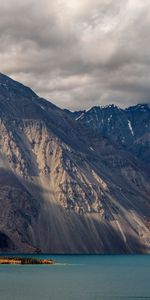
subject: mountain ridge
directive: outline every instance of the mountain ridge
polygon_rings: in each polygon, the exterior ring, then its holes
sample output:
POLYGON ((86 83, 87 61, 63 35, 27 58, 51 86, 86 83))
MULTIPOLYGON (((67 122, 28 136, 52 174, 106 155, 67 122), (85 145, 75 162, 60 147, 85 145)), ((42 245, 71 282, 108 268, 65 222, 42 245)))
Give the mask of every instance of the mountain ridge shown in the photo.
POLYGON ((144 162, 150 164, 150 120, 149 116, 150 112, 150 104, 138 104, 124 109, 118 107, 114 105, 100 106, 95 106, 83 112, 79 115, 74 114, 72 115, 76 120, 93 129, 99 134, 109 138, 112 141, 116 142, 120 146, 135 155, 144 162))
POLYGON ((150 235, 149 226, 150 184, 149 172, 144 161, 125 149, 114 140, 97 132, 94 128, 89 127, 80 120, 76 121, 70 113, 39 97, 30 89, 1 75, 0 80, 0 202, 1 217, 0 222, 0 233, 4 241, 0 246, 1 251, 24 252, 34 252, 38 251, 56 253, 113 253, 150 252, 149 242, 150 235))

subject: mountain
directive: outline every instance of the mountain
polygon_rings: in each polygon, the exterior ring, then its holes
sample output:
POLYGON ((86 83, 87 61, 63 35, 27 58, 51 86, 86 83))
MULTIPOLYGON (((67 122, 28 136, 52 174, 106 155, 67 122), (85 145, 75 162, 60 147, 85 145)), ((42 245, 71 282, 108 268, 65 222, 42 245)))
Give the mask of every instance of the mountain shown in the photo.
POLYGON ((110 105, 102 107, 98 106, 97 107, 93 107, 86 111, 72 113, 72 117, 78 121, 81 122, 88 127, 94 129, 100 136, 102 135, 108 138, 119 146, 128 151, 140 159, 147 164, 150 165, 150 104, 138 104, 138 105, 130 107, 126 109, 122 109, 114 105, 110 105))
POLYGON ((78 253, 117 253, 150 252, 150 182, 148 165, 125 147, 121 147, 119 142, 101 134, 91 126, 87 126, 80 118, 81 114, 77 115, 78 121, 70 112, 62 110, 48 101, 37 96, 32 90, 0 73, 0 252, 21 252, 78 253))

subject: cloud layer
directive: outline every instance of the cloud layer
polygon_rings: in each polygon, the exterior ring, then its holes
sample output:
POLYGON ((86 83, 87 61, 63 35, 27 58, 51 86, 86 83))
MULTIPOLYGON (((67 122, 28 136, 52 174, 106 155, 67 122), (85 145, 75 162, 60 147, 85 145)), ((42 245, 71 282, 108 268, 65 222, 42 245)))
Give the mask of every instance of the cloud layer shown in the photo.
POLYGON ((60 106, 72 109, 86 108, 90 106, 103 104, 114 103, 121 106, 127 106, 135 103, 144 102, 150 102, 150 0, 77 0, 26 0, 22 1, 18 0, 6 0, 1 3, 0 16, 0 36, 1 40, 0 47, 0 71, 30 86, 40 95, 60 106))

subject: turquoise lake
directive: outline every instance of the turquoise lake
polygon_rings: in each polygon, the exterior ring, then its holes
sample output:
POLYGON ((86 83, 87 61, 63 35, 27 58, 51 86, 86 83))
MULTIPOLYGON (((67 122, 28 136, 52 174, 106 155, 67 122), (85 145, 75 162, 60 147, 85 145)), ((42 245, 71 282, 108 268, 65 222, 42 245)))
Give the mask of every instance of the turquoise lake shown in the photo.
POLYGON ((150 299, 150 255, 45 255, 46 258, 51 257, 58 263, 52 266, 46 265, 27 265, 23 266, 19 265, 0 265, 0 300, 82 300, 96 300, 139 299, 150 299))

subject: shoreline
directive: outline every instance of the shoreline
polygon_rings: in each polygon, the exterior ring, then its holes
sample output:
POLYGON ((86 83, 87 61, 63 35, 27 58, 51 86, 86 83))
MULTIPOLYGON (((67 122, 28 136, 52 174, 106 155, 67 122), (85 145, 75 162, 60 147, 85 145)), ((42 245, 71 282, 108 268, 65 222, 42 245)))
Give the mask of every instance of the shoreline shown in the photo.
POLYGON ((28 258, 24 257, 0 257, 0 264, 7 264, 24 265, 29 265, 44 264, 51 265, 55 264, 54 260, 50 259, 42 259, 27 257, 28 258))

